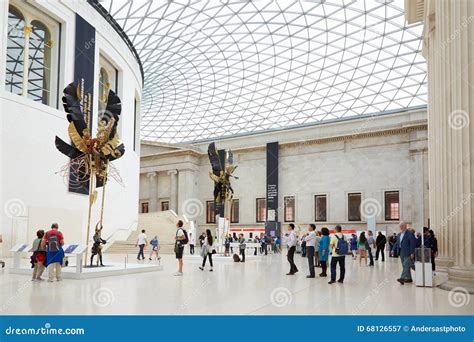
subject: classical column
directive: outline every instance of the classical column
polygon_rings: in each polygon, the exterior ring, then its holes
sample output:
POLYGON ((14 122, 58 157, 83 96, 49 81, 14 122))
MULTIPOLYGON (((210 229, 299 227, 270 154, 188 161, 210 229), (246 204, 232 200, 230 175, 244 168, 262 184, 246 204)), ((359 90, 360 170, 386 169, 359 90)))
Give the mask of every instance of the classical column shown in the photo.
POLYGON ((170 209, 177 213, 178 215, 178 206, 177 208, 178 202, 178 189, 177 174, 177 170, 171 170, 167 172, 170 176, 170 209))
POLYGON ((178 210, 180 215, 185 215, 190 220, 195 220, 198 216, 202 215, 203 210, 204 206, 197 197, 197 193, 195 185, 194 170, 190 169, 183 169, 178 171, 178 210))
POLYGON ((157 197, 157 193, 158 189, 157 184, 158 186, 158 180, 157 173, 155 172, 149 172, 151 173, 147 173, 147 175, 149 182, 148 188, 149 196, 149 212, 154 212, 158 210, 157 197))
POLYGON ((407 17, 411 23, 421 19, 424 23, 424 55, 427 60, 428 72, 428 125, 429 137, 428 141, 429 161, 430 205, 431 227, 438 235, 440 259, 439 264, 447 269, 449 280, 440 287, 446 289, 461 287, 474 294, 474 261, 473 257, 474 215, 474 63, 474 2, 467 0, 425 0, 423 17, 418 18, 413 10, 416 6, 416 0, 410 0, 408 4, 407 17))

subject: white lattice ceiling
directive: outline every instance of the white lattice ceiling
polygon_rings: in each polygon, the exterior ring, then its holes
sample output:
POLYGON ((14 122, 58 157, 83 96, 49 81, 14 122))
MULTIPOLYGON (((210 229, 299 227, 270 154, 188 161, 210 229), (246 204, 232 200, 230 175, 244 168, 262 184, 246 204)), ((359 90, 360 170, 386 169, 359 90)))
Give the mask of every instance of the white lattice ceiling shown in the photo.
POLYGON ((377 114, 426 105, 426 65, 421 53, 421 24, 407 25, 404 18, 403 1, 366 0, 350 1, 173 1, 108 0, 100 2, 124 29, 138 51, 144 67, 145 79, 141 133, 144 140, 171 142, 186 142, 309 124, 370 114, 377 114))

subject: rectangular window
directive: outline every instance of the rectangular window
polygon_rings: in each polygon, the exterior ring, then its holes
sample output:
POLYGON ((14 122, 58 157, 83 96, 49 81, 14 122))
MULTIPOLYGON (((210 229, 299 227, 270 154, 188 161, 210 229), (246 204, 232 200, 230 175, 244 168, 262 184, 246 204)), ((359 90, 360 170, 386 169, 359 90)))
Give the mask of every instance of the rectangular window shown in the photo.
POLYGON ((326 222, 327 220, 327 196, 325 195, 315 195, 315 221, 318 222, 326 222))
POLYGON ((294 222, 295 220, 295 197, 293 196, 288 196, 284 197, 284 221, 287 222, 294 222))
POLYGON ((206 201, 206 223, 216 223, 215 205, 214 201, 206 201))
POLYGON ((361 206, 361 193, 349 193, 348 196, 348 221, 361 221, 360 204, 361 206))
POLYGON ((386 191, 385 194, 385 220, 388 221, 396 221, 400 220, 400 211, 399 192, 397 191, 386 191))
POLYGON ((230 217, 231 223, 239 223, 239 201, 238 199, 234 199, 232 200, 231 211, 231 219, 230 217))
POLYGON ((142 203, 141 204, 141 213, 148 213, 149 211, 149 204, 148 202, 144 202, 142 203))
POLYGON ((162 201, 161 204, 161 210, 164 211, 168 211, 169 209, 169 201, 162 201))
POLYGON ((256 201, 256 222, 265 222, 266 220, 266 199, 264 198, 257 198, 256 201))

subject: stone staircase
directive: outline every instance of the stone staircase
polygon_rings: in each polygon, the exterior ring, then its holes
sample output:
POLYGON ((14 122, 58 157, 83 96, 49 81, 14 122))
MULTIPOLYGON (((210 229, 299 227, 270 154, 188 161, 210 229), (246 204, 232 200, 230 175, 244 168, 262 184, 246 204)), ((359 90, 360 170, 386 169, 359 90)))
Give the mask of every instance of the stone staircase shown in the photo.
MULTIPOLYGON (((139 249, 135 246, 138 236, 142 229, 145 229, 148 240, 149 241, 156 235, 158 238, 160 245, 160 254, 172 254, 174 249, 174 238, 176 230, 176 222, 181 219, 184 223, 184 228, 190 230, 184 218, 177 215, 172 211, 162 211, 160 212, 153 212, 151 213, 139 214, 137 230, 131 232, 126 240, 116 240, 114 241, 104 249, 104 253, 111 254, 137 254, 139 249)), ((151 250, 146 249, 145 254, 151 250)))

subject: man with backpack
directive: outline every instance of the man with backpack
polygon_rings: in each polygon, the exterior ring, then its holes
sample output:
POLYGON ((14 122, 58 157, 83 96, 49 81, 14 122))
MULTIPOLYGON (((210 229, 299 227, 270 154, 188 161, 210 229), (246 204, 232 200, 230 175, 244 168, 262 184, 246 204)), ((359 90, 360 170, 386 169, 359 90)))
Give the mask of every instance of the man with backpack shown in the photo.
POLYGON ((177 229, 175 237, 175 245, 174 252, 175 250, 176 259, 178 259, 178 272, 173 275, 178 276, 182 276, 183 274, 183 259, 182 261, 183 255, 184 247, 188 242, 189 241, 187 233, 182 227, 183 227, 183 223, 180 219, 176 225, 177 229))
POLYGON ((58 229, 58 223, 53 223, 50 230, 45 233, 42 243, 42 247, 46 249, 46 266, 48 269, 48 281, 53 283, 56 277, 56 281, 61 281, 61 269, 63 261, 64 256, 64 252, 62 248, 64 244, 64 240, 63 235, 58 229))
POLYGON ((342 229, 340 225, 335 226, 335 232, 334 236, 330 239, 330 250, 332 251, 331 266, 331 279, 327 284, 332 284, 336 282, 336 269, 338 263, 340 267, 340 276, 338 280, 339 283, 343 283, 345 274, 345 256, 349 250, 347 241, 342 233, 342 229))

